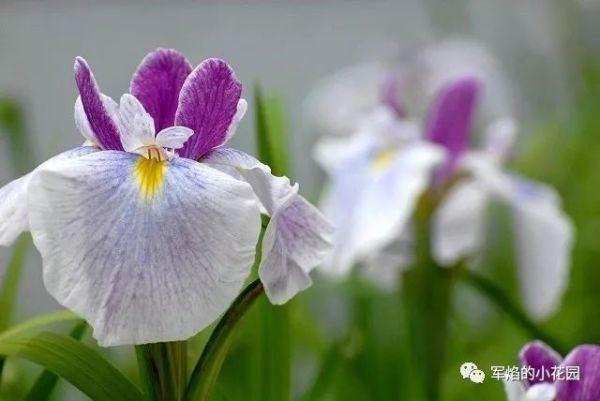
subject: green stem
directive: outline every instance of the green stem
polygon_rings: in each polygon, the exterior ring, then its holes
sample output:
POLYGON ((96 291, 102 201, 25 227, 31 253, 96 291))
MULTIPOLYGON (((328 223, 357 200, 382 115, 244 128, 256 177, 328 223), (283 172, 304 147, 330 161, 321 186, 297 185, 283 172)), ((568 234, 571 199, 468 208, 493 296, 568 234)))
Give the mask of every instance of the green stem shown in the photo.
POLYGON ((184 399, 187 375, 187 342, 183 341, 175 342, 148 344, 136 346, 136 352, 140 374, 140 378, 144 389, 147 401, 183 401, 184 399))
POLYGON ((464 282, 477 290, 492 302, 497 307, 505 313, 525 332, 533 338, 541 340, 562 354, 566 354, 568 350, 561 342, 547 333, 528 317, 528 315, 512 302, 509 296, 500 288, 484 277, 467 269, 458 269, 459 272, 458 277, 464 282))
POLYGON ((230 345, 233 332, 238 322, 245 314, 254 302, 264 291, 262 283, 257 279, 246 287, 244 290, 236 299, 219 322, 212 333, 204 349, 200 358, 191 375, 186 394, 186 401, 205 401, 209 400, 218 377, 223 363, 230 345))
POLYGON ((440 267, 433 259, 430 249, 429 227, 431 214, 435 207, 436 199, 425 195, 420 203, 415 217, 416 241, 416 266, 403 275, 402 296, 408 341, 410 347, 411 363, 415 367, 414 372, 421 385, 413 388, 416 399, 425 399, 429 401, 437 401, 440 397, 440 387, 441 377, 444 365, 447 341, 447 335, 448 315, 452 290, 453 275, 451 270, 440 267))

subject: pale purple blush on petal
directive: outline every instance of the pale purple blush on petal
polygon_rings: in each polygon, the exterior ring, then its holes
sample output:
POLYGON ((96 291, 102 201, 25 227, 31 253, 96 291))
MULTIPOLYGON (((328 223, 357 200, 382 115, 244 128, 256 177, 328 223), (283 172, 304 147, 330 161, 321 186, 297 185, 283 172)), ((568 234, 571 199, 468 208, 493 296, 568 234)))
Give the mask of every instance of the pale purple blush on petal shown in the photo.
POLYGON ((527 344, 522 348, 519 354, 520 363, 523 367, 528 366, 532 367, 537 374, 539 372, 539 378, 538 375, 532 379, 528 380, 530 386, 542 382, 553 383, 551 372, 560 365, 562 357, 558 353, 541 341, 535 341, 527 344), (542 369, 545 374, 542 374, 542 369))
POLYGON ((565 380, 561 380, 557 381, 556 386, 557 394, 556 401, 596 401, 600 400, 600 345, 581 345, 573 350, 565 359, 561 366, 568 370, 576 370, 575 367, 579 367, 579 380, 566 380, 568 376, 565 376, 565 380))
POLYGON ((434 100, 428 116, 426 127, 426 139, 445 147, 449 155, 448 163, 446 167, 447 172, 453 170, 458 159, 469 147, 471 129, 477 100, 481 85, 477 79, 471 77, 467 77, 449 83, 442 87, 434 100))
POLYGON ((98 86, 89 66, 83 58, 77 57, 74 64, 75 78, 80 94, 82 103, 90 125, 100 146, 106 150, 123 150, 117 124, 106 107, 98 86))
POLYGON ((221 145, 226 141, 229 127, 236 113, 238 102, 241 96, 242 86, 233 71, 227 63, 219 59, 207 59, 198 66, 187 78, 181 90, 178 107, 175 118, 175 125, 190 127, 195 133, 186 143, 183 149, 179 152, 180 156, 192 159, 197 159, 210 150, 221 145))
POLYGON ((383 104, 387 106, 392 110, 393 110, 397 117, 403 117, 406 115, 404 106, 400 99, 400 95, 401 83, 398 71, 388 73, 381 86, 381 100, 383 104))
POLYGON ((130 86, 130 92, 141 102, 145 109, 154 118, 155 131, 158 132, 167 127, 173 126, 179 98, 179 94, 185 80, 192 70, 192 66, 181 53, 173 49, 159 49, 149 54, 144 58, 134 74, 130 86))

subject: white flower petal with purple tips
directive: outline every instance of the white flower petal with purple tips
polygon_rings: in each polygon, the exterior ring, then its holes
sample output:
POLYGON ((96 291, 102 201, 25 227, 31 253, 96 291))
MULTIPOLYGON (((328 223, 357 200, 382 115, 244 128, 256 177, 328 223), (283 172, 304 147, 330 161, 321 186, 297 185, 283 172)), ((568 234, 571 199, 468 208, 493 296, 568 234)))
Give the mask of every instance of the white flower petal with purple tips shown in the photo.
POLYGON ((192 129, 195 133, 179 152, 180 156, 192 159, 197 159, 213 148, 223 145, 229 138, 232 132, 231 125, 237 123, 235 119, 238 115, 238 106, 242 90, 242 86, 229 65, 221 59, 209 59, 204 61, 189 74, 182 87, 179 96, 179 102, 175 118, 175 125, 184 126, 192 129))
POLYGON ((263 239, 261 264, 259 268, 259 275, 271 302, 277 304, 285 303, 297 293, 308 287, 311 283, 309 272, 324 260, 331 248, 331 240, 332 228, 319 211, 297 193, 297 186, 292 186, 287 177, 276 177, 271 174, 270 168, 247 154, 231 149, 220 148, 209 152, 200 160, 206 163, 234 167, 251 186, 266 212, 271 218, 263 239))
POLYGON ((181 158, 160 162, 121 152, 100 152, 68 161, 49 163, 34 174, 29 193, 30 216, 32 236, 44 262, 44 281, 47 289, 60 303, 84 317, 94 329, 94 335, 101 345, 135 344, 184 340, 199 332, 225 310, 238 293, 250 271, 260 228, 258 205, 250 186, 205 165, 181 158))

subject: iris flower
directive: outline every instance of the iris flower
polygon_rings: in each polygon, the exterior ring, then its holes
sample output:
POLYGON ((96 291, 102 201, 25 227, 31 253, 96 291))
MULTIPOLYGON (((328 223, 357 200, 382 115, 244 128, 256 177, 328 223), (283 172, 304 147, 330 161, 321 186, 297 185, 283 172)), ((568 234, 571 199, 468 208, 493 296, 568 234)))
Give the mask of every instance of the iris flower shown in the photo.
POLYGON ((600 399, 600 345, 581 345, 572 350, 564 359, 555 351, 540 341, 535 341, 525 345, 520 352, 520 365, 533 373, 524 382, 507 380, 505 384, 508 401, 594 401, 600 399), (567 368, 578 373, 579 377, 568 377, 566 372, 567 368))
POLYGON ((21 231, 29 229, 43 260, 43 275, 46 288, 57 301, 85 318, 94 329, 94 337, 104 346, 184 340, 194 335, 215 320, 228 306, 240 290, 250 272, 261 227, 261 211, 271 216, 264 237, 259 275, 270 301, 280 305, 311 284, 309 271, 321 261, 330 246, 331 227, 316 209, 298 194, 298 185, 291 185, 289 178, 272 176, 269 167, 243 152, 223 147, 232 136, 247 107, 246 101, 241 98, 242 86, 228 64, 218 59, 207 59, 195 68, 176 50, 158 49, 145 57, 132 78, 129 93, 122 96, 118 104, 101 92, 87 62, 81 58, 75 60, 75 78, 80 95, 75 104, 75 123, 87 142, 83 146, 50 159, 28 175, 9 184, 0 191, 0 244, 9 245, 21 231))
POLYGON ((511 116, 495 118, 486 126, 484 145, 478 149, 471 147, 471 132, 478 105, 482 102, 483 78, 479 75, 467 75, 455 77, 441 84, 431 98, 427 113, 409 113, 408 100, 402 96, 402 88, 409 85, 406 72, 393 71, 392 76, 382 77, 379 106, 365 115, 352 136, 326 138, 316 147, 316 158, 329 176, 329 184, 323 204, 325 214, 336 224, 335 249, 331 257, 323 267, 326 272, 343 276, 357 263, 362 264, 365 272, 388 286, 397 282, 400 271, 412 264, 414 251, 411 221, 418 198, 426 191, 439 192, 456 177, 455 182, 431 218, 432 255, 441 266, 453 266, 465 259, 476 257, 484 247, 485 229, 485 212, 491 198, 507 203, 513 211, 517 256, 525 304, 533 317, 544 318, 554 310, 566 286, 573 231, 569 219, 561 209, 558 196, 551 188, 504 171, 501 165, 510 154, 517 128, 511 116))

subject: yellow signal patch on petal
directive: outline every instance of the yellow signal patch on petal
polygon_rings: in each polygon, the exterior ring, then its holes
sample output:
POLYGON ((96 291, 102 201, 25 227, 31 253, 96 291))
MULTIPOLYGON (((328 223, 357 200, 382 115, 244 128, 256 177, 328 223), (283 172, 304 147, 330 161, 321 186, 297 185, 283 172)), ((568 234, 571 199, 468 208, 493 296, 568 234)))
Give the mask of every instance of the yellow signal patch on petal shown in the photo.
POLYGON ((161 161, 150 158, 150 159, 141 156, 135 166, 134 172, 139 186, 140 194, 141 198, 146 201, 150 201, 155 195, 161 191, 164 183, 165 173, 167 166, 167 161, 161 161))
POLYGON ((394 149, 387 149, 380 152, 375 158, 372 163, 372 169, 376 172, 380 172, 384 170, 391 165, 394 159, 395 153, 396 153, 394 149))

